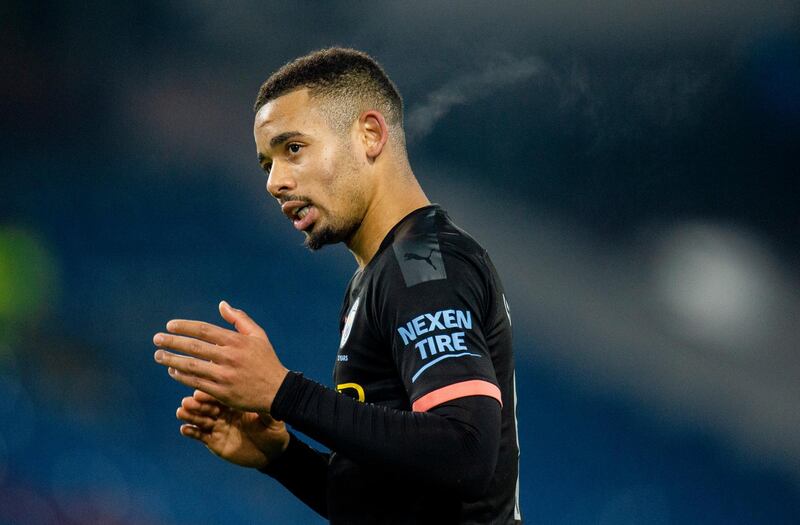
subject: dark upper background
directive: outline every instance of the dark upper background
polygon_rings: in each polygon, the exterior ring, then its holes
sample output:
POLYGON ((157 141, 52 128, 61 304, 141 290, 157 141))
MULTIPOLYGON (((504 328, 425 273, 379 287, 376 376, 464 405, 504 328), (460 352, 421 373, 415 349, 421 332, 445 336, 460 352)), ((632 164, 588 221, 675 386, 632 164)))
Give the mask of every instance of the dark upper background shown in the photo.
POLYGON ((151 336, 171 317, 188 317, 220 322, 215 305, 223 298, 246 310, 265 327, 285 364, 329 385, 340 300, 355 261, 341 246, 310 255, 265 191, 252 140, 252 103, 260 83, 285 61, 319 47, 345 45, 364 49, 380 61, 404 94, 411 163, 429 195, 490 250, 506 284, 516 336, 523 511, 530 523, 580 524, 687 523, 790 523, 800 515, 800 293, 796 143, 800 134, 800 35, 797 3, 690 2, 510 2, 328 3, 171 2, 10 3, 0 10, 0 523, 296 523, 315 519, 270 478, 225 464, 178 434, 174 411, 185 391, 152 362, 151 336))

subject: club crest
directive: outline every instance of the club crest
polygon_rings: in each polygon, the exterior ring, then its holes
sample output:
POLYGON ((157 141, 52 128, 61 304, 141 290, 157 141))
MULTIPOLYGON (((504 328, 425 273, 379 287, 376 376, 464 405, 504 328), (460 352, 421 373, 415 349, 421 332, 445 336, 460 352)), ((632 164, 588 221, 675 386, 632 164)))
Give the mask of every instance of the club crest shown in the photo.
POLYGON ((344 327, 342 331, 340 343, 340 349, 344 347, 349 337, 357 309, 360 303, 360 296, 353 304, 346 317, 345 323, 344 327))

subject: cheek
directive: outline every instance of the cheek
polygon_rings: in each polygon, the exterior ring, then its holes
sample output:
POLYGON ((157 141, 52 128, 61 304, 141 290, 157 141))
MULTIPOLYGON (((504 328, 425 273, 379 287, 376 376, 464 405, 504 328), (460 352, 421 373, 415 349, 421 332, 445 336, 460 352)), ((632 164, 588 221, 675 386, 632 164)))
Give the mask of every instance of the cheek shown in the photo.
POLYGON ((320 172, 322 175, 326 184, 328 185, 332 183, 336 180, 337 176, 337 169, 335 159, 333 156, 328 156, 323 158, 320 166, 320 172))
POLYGON ((326 152, 322 152, 320 155, 310 156, 303 159, 303 163, 302 170, 309 185, 320 186, 323 192, 333 179, 335 175, 333 156, 326 152))

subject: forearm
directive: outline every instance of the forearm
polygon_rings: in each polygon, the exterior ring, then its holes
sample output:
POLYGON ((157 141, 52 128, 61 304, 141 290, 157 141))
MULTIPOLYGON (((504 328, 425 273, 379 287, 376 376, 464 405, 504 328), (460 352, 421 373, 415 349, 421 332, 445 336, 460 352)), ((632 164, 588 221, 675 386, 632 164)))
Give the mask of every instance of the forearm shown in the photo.
POLYGON ((315 450, 292 434, 290 434, 290 441, 285 451, 266 467, 259 470, 277 480, 293 494, 319 514, 327 518, 327 508, 326 491, 328 460, 328 455, 315 450))
POLYGON ((279 390, 272 408, 272 415, 289 423, 294 427, 335 451, 365 466, 379 467, 396 476, 413 478, 472 497, 480 496, 493 474, 497 459, 500 431, 500 407, 496 400, 482 396, 465 397, 449 402, 424 413, 395 410, 376 405, 361 403, 307 379, 296 373, 290 373, 279 390))

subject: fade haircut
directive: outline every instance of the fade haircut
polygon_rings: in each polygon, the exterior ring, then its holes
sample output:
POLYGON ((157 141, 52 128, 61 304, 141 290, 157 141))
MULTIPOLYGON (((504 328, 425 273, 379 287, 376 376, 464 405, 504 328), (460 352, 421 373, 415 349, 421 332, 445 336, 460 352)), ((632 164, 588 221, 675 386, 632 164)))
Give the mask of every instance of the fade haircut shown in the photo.
POLYGON ((254 106, 254 111, 258 112, 268 102, 297 89, 308 88, 310 98, 323 100, 323 111, 332 128, 341 133, 348 132, 352 124, 364 110, 376 109, 381 112, 397 138, 404 144, 403 125, 403 102, 398 90, 377 61, 365 53, 354 49, 337 47, 332 47, 315 51, 287 63, 274 73, 261 85, 254 106))

